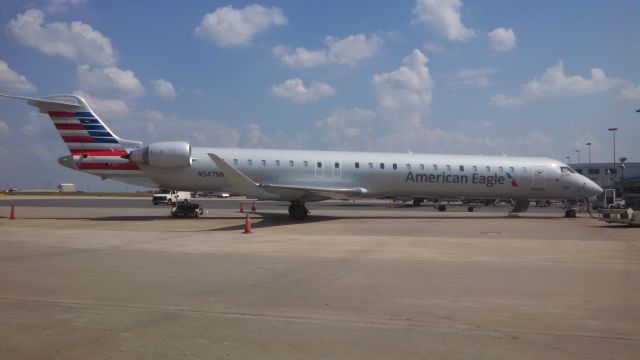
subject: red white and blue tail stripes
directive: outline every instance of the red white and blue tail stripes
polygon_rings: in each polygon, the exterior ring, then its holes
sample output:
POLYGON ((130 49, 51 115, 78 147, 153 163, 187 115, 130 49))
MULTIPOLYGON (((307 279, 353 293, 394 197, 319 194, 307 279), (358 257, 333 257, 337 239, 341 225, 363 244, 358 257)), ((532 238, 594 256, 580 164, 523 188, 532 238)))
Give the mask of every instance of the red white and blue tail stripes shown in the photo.
POLYGON ((99 175, 111 174, 135 171, 137 173, 140 169, 136 164, 120 157, 129 153, 109 128, 90 111, 69 112, 65 111, 49 111, 48 113, 61 136, 74 158, 75 166, 79 169, 99 175))

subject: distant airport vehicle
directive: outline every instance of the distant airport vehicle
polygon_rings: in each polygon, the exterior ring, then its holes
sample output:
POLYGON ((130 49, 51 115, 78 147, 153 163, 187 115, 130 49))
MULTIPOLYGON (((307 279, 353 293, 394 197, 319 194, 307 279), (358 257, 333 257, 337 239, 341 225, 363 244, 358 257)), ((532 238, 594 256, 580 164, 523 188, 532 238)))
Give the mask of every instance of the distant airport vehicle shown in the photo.
POLYGON ((199 204, 195 203, 179 203, 172 207, 170 212, 173 217, 185 216, 189 216, 198 217, 204 214, 204 210, 199 204))
POLYGON ((187 191, 181 191, 161 189, 155 193, 152 198, 153 205, 164 204, 170 204, 188 203, 191 198, 191 193, 187 191))
POLYGON ((74 184, 68 183, 62 183, 57 186, 58 193, 59 192, 75 192, 76 190, 76 188, 74 184))
MULTIPOLYGON (((137 185, 193 191, 210 191, 234 193, 256 198, 290 202, 289 213, 294 219, 306 219, 308 211, 304 203, 329 199, 394 198, 403 199, 452 198, 497 199, 514 199, 514 212, 527 211, 530 199, 562 199, 571 201, 599 194, 603 189, 561 161, 540 157, 483 156, 433 154, 254 149, 193 147, 185 141, 158 142, 143 146, 142 142, 121 139, 113 133, 80 96, 72 95, 49 96, 38 99, 1 95, 5 97, 22 99, 49 115, 71 153, 58 159, 60 165, 102 177, 137 185)), ((567 209, 566 216, 575 216, 575 209, 567 209)))

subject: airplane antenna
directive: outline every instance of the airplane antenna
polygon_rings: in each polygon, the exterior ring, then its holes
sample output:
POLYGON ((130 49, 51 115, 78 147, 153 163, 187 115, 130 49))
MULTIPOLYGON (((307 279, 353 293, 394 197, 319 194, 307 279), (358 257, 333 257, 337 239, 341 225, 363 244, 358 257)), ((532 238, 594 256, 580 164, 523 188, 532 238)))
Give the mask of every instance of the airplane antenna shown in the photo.
POLYGON ((413 154, 413 151, 409 148, 406 149, 409 154, 413 154))

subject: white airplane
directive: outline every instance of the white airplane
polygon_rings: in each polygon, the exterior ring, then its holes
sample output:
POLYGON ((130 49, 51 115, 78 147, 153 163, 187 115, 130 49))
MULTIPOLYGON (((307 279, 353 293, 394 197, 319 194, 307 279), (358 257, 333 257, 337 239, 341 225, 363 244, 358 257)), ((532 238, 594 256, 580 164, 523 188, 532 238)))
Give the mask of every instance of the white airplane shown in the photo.
MULTIPOLYGON (((377 198, 412 199, 419 202, 426 198, 466 198, 483 199, 509 198, 515 201, 514 212, 527 211, 530 199, 564 199, 570 201, 599 194, 603 191, 598 185, 576 172, 563 162, 543 157, 483 156, 398 153, 222 148, 193 147, 184 141, 159 142, 143 146, 142 142, 121 139, 94 113, 82 97, 74 95, 57 95, 37 99, 5 95, 0 96, 21 99, 50 116, 71 154, 59 158, 58 162, 63 166, 102 177, 136 185, 193 191, 212 191, 236 193, 256 198, 290 202, 289 213, 295 219, 304 220, 309 213, 304 203, 332 199, 354 199, 377 198)), ((568 209, 566 215, 575 217, 575 210, 568 209)))

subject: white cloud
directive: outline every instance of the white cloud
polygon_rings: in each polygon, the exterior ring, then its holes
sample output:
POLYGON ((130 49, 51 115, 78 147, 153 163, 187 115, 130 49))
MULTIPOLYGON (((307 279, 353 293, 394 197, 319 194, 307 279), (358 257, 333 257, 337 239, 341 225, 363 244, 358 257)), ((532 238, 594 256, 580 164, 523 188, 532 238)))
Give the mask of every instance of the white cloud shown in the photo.
POLYGON ((75 94, 84 98, 92 109, 100 117, 104 120, 118 120, 112 118, 122 116, 129 113, 130 109, 127 103, 123 99, 103 98, 97 98, 92 96, 88 93, 83 91, 76 91, 75 94))
POLYGON ((108 95, 132 97, 138 96, 144 94, 144 87, 131 70, 123 70, 116 67, 92 68, 88 65, 79 65, 77 68, 77 78, 80 89, 86 91, 103 95, 108 95))
POLYGON ((280 130, 276 130, 274 133, 268 134, 263 131, 258 124, 252 123, 246 124, 242 145, 250 147, 290 149, 298 149, 303 148, 311 142, 307 133, 302 133, 296 134, 286 133, 280 130))
POLYGON ((36 91, 36 86, 28 81, 25 76, 18 73, 11 69, 5 61, 0 60, 0 89, 12 92, 27 93, 36 91))
POLYGON ((211 40, 222 46, 243 46, 250 45, 252 38, 259 32, 266 31, 269 27, 285 25, 287 23, 287 19, 279 8, 275 7, 269 8, 254 4, 241 9, 237 9, 231 6, 225 6, 205 15, 200 25, 195 30, 196 35, 205 39, 211 40))
POLYGON ((320 82, 312 82, 307 88, 302 80, 298 78, 289 79, 280 84, 273 85, 271 89, 271 94, 277 97, 300 103, 307 102, 314 102, 324 97, 330 96, 335 94, 335 90, 328 84, 320 82))
POLYGON ((304 48, 297 48, 293 50, 283 45, 278 45, 272 49, 272 53, 279 59, 292 68, 303 68, 316 66, 326 64, 328 60, 326 52, 323 50, 311 51, 304 48))
POLYGON ((513 30, 509 28, 496 28, 488 34, 490 42, 490 46, 493 51, 500 52, 505 52, 510 50, 514 48, 516 44, 516 38, 515 34, 513 30))
POLYGON ((474 30, 466 27, 461 20, 460 9, 463 4, 461 0, 417 0, 413 13, 416 17, 415 21, 427 23, 439 33, 444 36, 449 40, 456 41, 465 41, 475 36, 474 30))
POLYGON ((0 135, 7 134, 10 132, 9 127, 5 121, 0 120, 0 135))
POLYGON ((524 99, 517 97, 511 97, 503 94, 499 94, 491 97, 490 102, 491 100, 491 105, 502 108, 513 107, 519 106, 524 104, 524 99))
POLYGON ((443 46, 439 44, 434 42, 429 41, 424 43, 424 49, 428 51, 428 52, 437 53, 443 53, 446 51, 444 47, 443 46))
POLYGON ((147 110, 143 112, 143 118, 147 120, 154 121, 160 121, 164 120, 164 116, 161 112, 153 110, 147 110))
POLYGON ((293 50, 283 45, 279 45, 271 49, 274 55, 290 67, 295 68, 301 68, 310 67, 327 64, 346 64, 353 65, 357 62, 371 57, 378 52, 383 42, 382 38, 374 34, 368 37, 364 34, 354 34, 341 39, 331 36, 324 37, 324 43, 327 49, 317 50, 308 50, 301 47, 293 50))
POLYGON ((462 69, 458 70, 451 81, 450 80, 451 85, 461 87, 471 87, 484 88, 492 86, 489 76, 496 73, 496 69, 490 68, 470 68, 466 69, 462 69))
POLYGON ((491 128, 493 126, 493 122, 484 120, 479 122, 479 126, 482 128, 491 128))
POLYGON ((562 96, 566 96, 588 94, 607 90, 622 83, 619 79, 612 78, 608 78, 602 69, 598 68, 591 69, 591 77, 587 78, 577 75, 571 76, 567 76, 564 71, 563 61, 559 61, 557 65, 547 69, 540 79, 536 78, 523 86, 523 92, 527 95, 533 97, 562 96))
POLYGON ((323 133, 322 141, 332 148, 345 149, 364 148, 368 148, 371 143, 372 131, 376 114, 372 110, 357 108, 346 110, 339 110, 335 111, 329 116, 322 120, 317 122, 317 126, 323 133))
POLYGON ((629 83, 623 87, 620 92, 620 98, 624 100, 640 101, 640 85, 634 85, 630 83, 629 83))
POLYGON ((32 47, 48 55, 58 55, 76 61, 108 66, 116 64, 116 56, 111 44, 110 39, 104 36, 89 25, 80 21, 44 23, 44 14, 41 10, 30 9, 8 22, 7 28, 9 32, 16 40, 24 45, 32 47))
POLYGON ((168 99, 172 99, 176 97, 176 92, 174 87, 172 83, 166 80, 161 78, 154 81, 154 92, 157 96, 168 99))
POLYGON ((620 88, 620 98, 630 100, 640 99, 640 87, 635 87, 629 81, 617 78, 607 77, 603 69, 599 68, 592 68, 590 72, 590 77, 585 77, 578 75, 567 75, 564 70, 563 62, 559 61, 557 65, 546 69, 543 75, 539 78, 535 78, 529 82, 522 85, 520 96, 496 95, 491 98, 492 105, 500 107, 507 107, 521 105, 528 99, 534 98, 559 97, 587 95, 610 90, 614 88, 620 88))
POLYGON ((52 13, 59 13, 67 11, 70 7, 74 6, 85 5, 87 2, 87 0, 48 0, 46 7, 47 12, 52 13))
POLYGON ((422 113, 428 108, 431 102, 434 84, 427 66, 427 56, 415 48, 412 53, 403 60, 401 67, 389 73, 375 74, 371 80, 378 99, 379 107, 389 114, 394 126, 401 125, 411 128, 420 126, 422 113))

